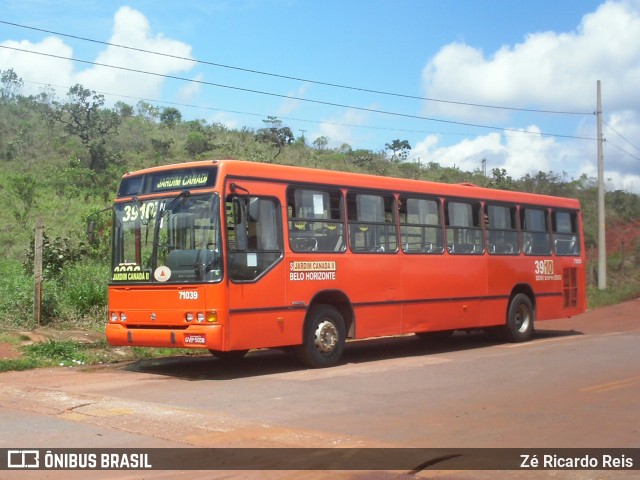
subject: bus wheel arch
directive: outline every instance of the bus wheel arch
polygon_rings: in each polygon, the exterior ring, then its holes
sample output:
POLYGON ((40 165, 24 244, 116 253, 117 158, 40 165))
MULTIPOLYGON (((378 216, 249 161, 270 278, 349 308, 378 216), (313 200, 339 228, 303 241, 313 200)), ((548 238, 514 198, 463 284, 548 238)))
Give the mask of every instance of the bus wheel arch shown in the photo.
MULTIPOLYGON (((331 305, 338 310, 343 319, 347 338, 355 338, 355 316, 352 305, 347 296, 341 290, 327 290, 316 293, 309 304, 308 312, 315 306, 319 304, 331 305)), ((305 322, 309 317, 308 313, 305 322)))
POLYGON ((326 292, 316 295, 308 308, 303 329, 302 344, 295 348, 299 359, 308 366, 314 368, 319 368, 331 366, 337 363, 342 355, 348 331, 352 326, 352 308, 345 295, 340 292, 326 292))
POLYGON ((535 317, 536 307, 535 296, 530 286, 525 284, 520 284, 515 287, 511 293, 506 312, 506 320, 503 329, 504 335, 507 340, 513 342, 524 342, 531 339, 535 330, 535 317))

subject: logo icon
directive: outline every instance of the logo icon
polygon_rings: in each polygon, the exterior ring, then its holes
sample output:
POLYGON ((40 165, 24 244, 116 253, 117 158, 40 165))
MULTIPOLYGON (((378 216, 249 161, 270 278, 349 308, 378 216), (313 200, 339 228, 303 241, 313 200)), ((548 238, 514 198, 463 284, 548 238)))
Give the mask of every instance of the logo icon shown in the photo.
POLYGON ((39 468, 39 450, 8 450, 7 455, 7 464, 8 468, 22 469, 39 468))

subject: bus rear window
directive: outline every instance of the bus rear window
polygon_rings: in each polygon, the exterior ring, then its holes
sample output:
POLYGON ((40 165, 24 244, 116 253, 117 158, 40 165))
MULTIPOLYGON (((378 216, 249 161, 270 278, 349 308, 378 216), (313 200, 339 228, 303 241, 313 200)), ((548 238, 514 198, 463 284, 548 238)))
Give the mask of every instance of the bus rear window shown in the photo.
POLYGON ((523 252, 527 255, 551 255, 550 238, 546 210, 526 207, 528 208, 521 209, 521 227, 523 232, 522 239, 522 246, 523 252))
POLYGON ((578 225, 577 214, 574 212, 555 211, 552 213, 553 231, 553 239, 554 253, 557 255, 575 256, 580 254, 580 246, 578 232, 578 225))

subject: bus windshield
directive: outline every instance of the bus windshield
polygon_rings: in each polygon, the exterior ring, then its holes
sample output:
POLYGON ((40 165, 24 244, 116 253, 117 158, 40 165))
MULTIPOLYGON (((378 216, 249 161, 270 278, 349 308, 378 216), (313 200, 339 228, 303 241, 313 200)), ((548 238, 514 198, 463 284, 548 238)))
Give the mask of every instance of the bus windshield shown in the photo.
POLYGON ((219 196, 210 194, 192 195, 186 190, 179 195, 171 197, 140 200, 135 196, 129 202, 115 204, 115 225, 113 242, 112 275, 112 283, 130 282, 173 283, 216 282, 222 279, 221 242, 221 234, 219 210, 219 196))

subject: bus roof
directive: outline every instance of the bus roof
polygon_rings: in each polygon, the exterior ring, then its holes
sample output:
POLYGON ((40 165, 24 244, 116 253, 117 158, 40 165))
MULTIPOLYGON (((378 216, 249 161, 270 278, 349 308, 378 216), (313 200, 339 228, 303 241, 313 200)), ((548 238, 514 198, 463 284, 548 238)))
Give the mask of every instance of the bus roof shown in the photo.
POLYGON ((458 184, 451 184, 436 182, 340 171, 254 162, 239 160, 223 159, 198 161, 154 167, 124 174, 122 178, 137 174, 167 171, 178 168, 217 166, 222 175, 229 177, 263 180, 302 184, 319 184, 340 187, 365 189, 404 193, 416 193, 426 195, 506 202, 575 209, 579 209, 580 205, 577 199, 479 187, 468 183, 458 184))

